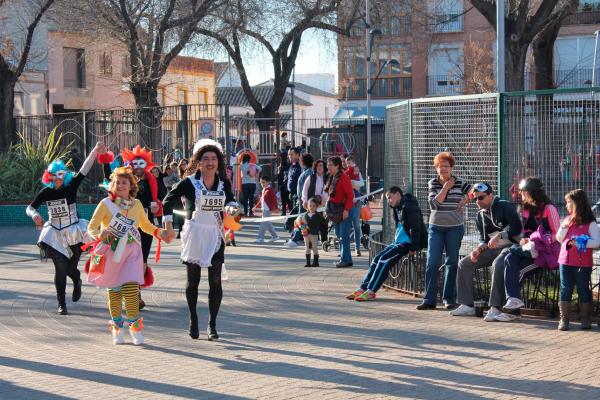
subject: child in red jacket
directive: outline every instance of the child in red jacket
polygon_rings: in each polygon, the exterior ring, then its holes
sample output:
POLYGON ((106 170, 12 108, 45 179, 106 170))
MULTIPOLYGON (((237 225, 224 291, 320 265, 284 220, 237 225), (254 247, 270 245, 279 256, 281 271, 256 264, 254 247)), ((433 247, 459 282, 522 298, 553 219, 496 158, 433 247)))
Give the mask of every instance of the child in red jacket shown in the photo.
MULTIPOLYGON (((275 192, 272 187, 270 181, 270 177, 263 175, 260 179, 260 183, 263 189, 259 200, 255 207, 262 207, 262 214, 263 218, 270 216, 272 212, 278 211, 277 198, 275 192)), ((271 235, 271 242, 275 241, 279 239, 279 238, 271 221, 266 222, 261 222, 255 243, 259 244, 265 242, 265 232, 268 230, 271 235)))

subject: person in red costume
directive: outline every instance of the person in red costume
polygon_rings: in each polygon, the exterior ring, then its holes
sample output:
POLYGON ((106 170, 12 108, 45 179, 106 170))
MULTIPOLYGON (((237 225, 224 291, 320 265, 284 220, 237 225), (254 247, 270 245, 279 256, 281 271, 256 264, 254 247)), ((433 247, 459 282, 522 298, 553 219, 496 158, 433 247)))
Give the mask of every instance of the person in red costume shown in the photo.
MULTIPOLYGON (((154 218, 163 215, 162 208, 162 203, 158 196, 158 183, 151 171, 156 165, 152 159, 152 151, 138 145, 131 150, 125 148, 121 153, 124 164, 130 168, 138 179, 138 191, 136 197, 141 202, 143 207, 147 214, 150 221, 154 221, 154 218)), ((142 251, 145 272, 148 268, 147 262, 153 240, 153 237, 140 230, 142 251)), ((104 167, 104 174, 107 179, 110 175, 110 163, 103 163, 104 167)), ((145 308, 145 303, 141 298, 140 293, 140 309, 145 308)))

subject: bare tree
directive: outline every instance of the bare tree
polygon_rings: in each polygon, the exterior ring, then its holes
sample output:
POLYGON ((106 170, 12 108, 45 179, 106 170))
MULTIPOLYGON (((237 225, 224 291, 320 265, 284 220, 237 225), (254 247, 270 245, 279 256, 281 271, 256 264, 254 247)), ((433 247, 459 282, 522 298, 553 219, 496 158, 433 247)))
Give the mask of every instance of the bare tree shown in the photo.
MULTIPOLYGON (((571 0, 509 0, 506 5, 505 26, 505 67, 506 91, 516 91, 524 89, 524 72, 528 48, 536 36, 548 25, 560 19, 564 9, 571 6, 571 0)), ((473 6, 487 19, 491 26, 496 27, 496 0, 470 0, 473 6)))
POLYGON ((342 35, 348 35, 350 27, 360 16, 358 9, 358 1, 343 26, 337 19, 343 0, 291 0, 283 2, 254 0, 233 0, 218 15, 219 26, 216 30, 214 24, 209 27, 198 27, 197 32, 215 40, 221 44, 231 58, 240 75, 242 88, 257 118, 274 118, 285 95, 292 72, 294 68, 304 33, 310 29, 315 29, 332 32, 342 35), (274 81, 274 90, 270 99, 264 104, 255 96, 250 85, 246 70, 247 61, 244 50, 253 47, 269 53, 272 62, 274 81))
POLYGON ((43 17, 53 4, 54 0, 31 1, 26 4, 19 4, 6 0, 0 0, 0 8, 13 6, 20 7, 21 15, 28 19, 28 23, 22 32, 12 32, 24 36, 19 38, 11 37, 0 32, 0 151, 8 148, 14 139, 15 130, 13 114, 14 110, 14 92, 15 86, 26 67, 32 50, 32 44, 35 31, 43 17))
POLYGON ((532 43, 534 65, 535 83, 535 89, 539 90, 544 89, 551 89, 556 87, 558 83, 554 81, 554 45, 558 36, 561 25, 564 19, 573 13, 578 9, 580 0, 569 0, 555 13, 555 17, 536 35, 532 43))
POLYGON ((226 0, 87 0, 70 2, 67 7, 63 7, 57 15, 70 30, 83 33, 93 37, 105 37, 117 40, 125 46, 129 54, 130 68, 128 79, 130 88, 135 100, 138 117, 142 125, 141 134, 145 144, 155 148, 160 133, 161 115, 158 99, 158 85, 173 60, 188 44, 192 38, 199 23, 208 16, 211 11, 223 4, 226 0), (106 21, 101 24, 92 23, 97 20, 106 21))

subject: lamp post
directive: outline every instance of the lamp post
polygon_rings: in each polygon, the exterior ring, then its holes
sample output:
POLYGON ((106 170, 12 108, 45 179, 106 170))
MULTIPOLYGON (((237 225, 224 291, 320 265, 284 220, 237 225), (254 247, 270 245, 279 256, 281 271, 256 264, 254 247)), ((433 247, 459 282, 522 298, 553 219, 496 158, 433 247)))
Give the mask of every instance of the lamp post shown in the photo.
POLYGON ((291 89, 291 107, 292 105, 291 119, 292 119, 291 124, 292 136, 291 134, 292 147, 295 147, 295 97, 294 93, 295 89, 295 84, 293 83, 288 83, 287 87, 291 89))
MULTIPOLYGON (((367 141, 366 158, 365 171, 367 190, 367 195, 370 194, 369 160, 369 156, 371 144, 371 97, 372 91, 384 68, 390 65, 398 67, 401 65, 396 59, 391 59, 385 61, 381 66, 375 78, 371 83, 370 73, 368 72, 367 85, 367 141)), ((370 71, 370 55, 369 58, 369 62, 366 71, 370 71)))
POLYGON ((379 29, 371 29, 370 26, 369 2, 367 0, 367 34, 366 38, 367 42, 366 67, 367 71, 367 78, 366 82, 367 90, 367 113, 366 130, 367 142, 366 161, 365 170, 367 190, 368 195, 370 192, 370 181, 368 173, 369 153, 371 142, 371 89, 370 91, 371 83, 371 60, 373 40, 376 35, 381 35, 382 31, 379 29))

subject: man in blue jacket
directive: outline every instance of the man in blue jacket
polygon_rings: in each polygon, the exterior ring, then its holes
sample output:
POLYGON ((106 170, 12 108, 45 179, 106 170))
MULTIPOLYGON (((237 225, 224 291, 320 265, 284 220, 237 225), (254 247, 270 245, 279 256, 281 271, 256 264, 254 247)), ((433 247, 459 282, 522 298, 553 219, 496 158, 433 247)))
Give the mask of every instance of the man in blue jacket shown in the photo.
POLYGON ((401 188, 392 185, 386 193, 388 204, 393 210, 393 215, 396 226, 396 230, 394 242, 385 247, 373 260, 361 283, 360 287, 346 297, 348 300, 363 301, 375 300, 377 292, 386 280, 391 267, 408 254, 412 255, 417 251, 426 247, 427 241, 427 231, 423 220, 422 213, 416 199, 410 194, 403 194, 401 188))
MULTIPOLYGON (((473 273, 475 269, 487 267, 493 265, 495 270, 504 271, 500 268, 495 268, 496 264, 502 265, 506 254, 503 250, 513 244, 518 244, 521 236, 522 226, 518 212, 513 204, 494 195, 491 185, 487 183, 478 183, 473 186, 472 192, 480 211, 476 216, 476 226, 480 235, 479 245, 473 250, 469 256, 465 257, 459 262, 457 274, 457 302, 461 305, 449 314, 453 316, 475 316, 473 293, 473 273)), ((492 307, 486 316, 486 320, 493 320, 500 311, 492 307)))

